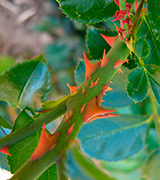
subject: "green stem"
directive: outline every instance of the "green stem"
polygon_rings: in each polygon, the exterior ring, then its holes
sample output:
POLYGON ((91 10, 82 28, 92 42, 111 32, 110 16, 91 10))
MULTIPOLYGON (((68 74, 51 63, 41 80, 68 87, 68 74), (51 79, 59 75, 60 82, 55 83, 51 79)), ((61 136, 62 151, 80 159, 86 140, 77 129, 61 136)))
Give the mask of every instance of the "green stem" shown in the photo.
POLYGON ((18 142, 28 136, 40 129, 41 129, 44 123, 47 124, 48 124, 59 117, 60 116, 65 113, 66 109, 66 102, 69 100, 67 99, 65 100, 54 108, 43 115, 42 115, 36 119, 36 120, 29 124, 21 128, 16 130, 5 136, 0 139, 0 149, 4 147, 9 145, 10 146, 18 142))
MULTIPOLYGON (((63 120, 59 126, 56 132, 60 132, 58 138, 56 142, 57 143, 54 149, 46 153, 45 155, 38 159, 34 161, 28 160, 15 174, 11 179, 12 180, 33 180, 39 177, 46 169, 59 160, 65 152, 66 150, 76 137, 83 124, 83 113, 81 113, 81 108, 85 103, 89 103, 93 98, 98 96, 101 92, 104 85, 109 83, 109 82, 117 71, 118 69, 117 67, 115 70, 114 66, 115 62, 119 59, 124 60, 128 57, 129 51, 126 45, 122 40, 118 39, 117 39, 113 46, 107 54, 105 58, 109 58, 109 62, 106 66, 102 68, 98 66, 94 73, 77 89, 77 93, 68 100, 66 105, 66 109, 68 112, 73 109, 73 114, 71 117, 70 121, 64 123, 65 118, 63 118, 63 120), (97 79, 99 77, 99 81, 97 85, 92 88, 90 87, 91 83, 96 81, 97 79), (74 125, 73 132, 72 130, 69 134, 68 131, 72 125, 74 125), (81 93, 83 89, 84 87, 86 91, 85 93, 81 93)), ((59 107, 57 110, 60 111, 59 107)))
POLYGON ((159 129, 160 122, 160 118, 157 112, 156 103, 154 102, 156 102, 153 92, 150 90, 149 94, 152 108, 153 113, 153 117, 155 126, 157 133, 159 144, 160 147, 160 127, 159 129))

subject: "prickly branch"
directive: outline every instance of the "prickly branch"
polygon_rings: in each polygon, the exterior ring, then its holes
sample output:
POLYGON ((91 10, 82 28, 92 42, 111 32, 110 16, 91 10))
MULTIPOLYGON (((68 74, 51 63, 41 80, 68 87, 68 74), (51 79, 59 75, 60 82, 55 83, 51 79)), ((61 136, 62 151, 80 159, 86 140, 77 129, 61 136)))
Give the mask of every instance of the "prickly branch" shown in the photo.
POLYGON ((118 38, 117 38, 112 47, 110 51, 105 56, 104 54, 101 61, 95 64, 91 64, 85 56, 86 73, 85 80, 80 86, 75 88, 70 86, 71 92, 70 98, 66 102, 66 112, 60 125, 56 131, 54 135, 48 135, 45 131, 44 125, 43 129, 40 142, 37 148, 30 158, 15 174, 11 179, 21 179, 25 180, 31 179, 35 179, 41 175, 45 170, 60 159, 62 155, 77 136, 78 133, 84 123, 87 123, 95 119, 106 117, 115 116, 117 115, 110 113, 114 110, 107 110, 100 107, 101 102, 103 93, 111 89, 109 87, 109 83, 112 78, 122 64, 126 61, 129 51, 124 41, 118 38), (41 150, 42 145, 40 145, 44 143, 49 143, 41 150))

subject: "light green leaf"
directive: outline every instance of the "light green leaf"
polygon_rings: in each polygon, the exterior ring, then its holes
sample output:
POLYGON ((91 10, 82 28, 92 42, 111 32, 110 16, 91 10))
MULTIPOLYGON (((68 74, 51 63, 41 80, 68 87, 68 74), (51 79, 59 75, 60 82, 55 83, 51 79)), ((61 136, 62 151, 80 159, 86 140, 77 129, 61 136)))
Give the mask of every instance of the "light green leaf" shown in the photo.
POLYGON ((6 71, 0 76, 0 100, 5 101, 7 101, 12 108, 20 107, 22 109, 27 108, 31 110, 35 110, 40 107, 41 107, 43 101, 45 100, 50 88, 50 73, 47 65, 43 56, 41 55, 35 59, 31 59, 31 60, 16 64, 15 66, 10 68, 6 71))
POLYGON ((135 154, 140 150, 142 149, 145 143, 149 127, 150 120, 146 120, 146 117, 140 116, 122 115, 118 117, 104 118, 95 120, 92 122, 84 125, 81 129, 78 135, 78 137, 80 140, 80 144, 82 151, 90 156, 90 157, 106 161, 116 161, 124 159, 135 154))

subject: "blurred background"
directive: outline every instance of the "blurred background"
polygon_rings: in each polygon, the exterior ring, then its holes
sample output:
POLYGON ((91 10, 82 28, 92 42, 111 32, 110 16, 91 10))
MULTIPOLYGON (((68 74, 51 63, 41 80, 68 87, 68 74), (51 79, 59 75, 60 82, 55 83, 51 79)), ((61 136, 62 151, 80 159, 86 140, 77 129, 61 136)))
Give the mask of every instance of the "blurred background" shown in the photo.
MULTIPOLYGON (((49 95, 48 99, 56 99, 69 92, 68 88, 65 84, 75 85, 73 74, 75 68, 77 64, 78 58, 82 57, 82 53, 85 49, 85 40, 86 26, 76 23, 65 17, 65 16, 59 8, 58 3, 54 0, 34 0, 30 1, 26 0, 0 0, 0 73, 9 68, 10 66, 27 59, 35 58, 42 53, 46 59, 49 65, 51 73, 51 91, 49 95)), ((2 117, 11 121, 15 120, 17 115, 16 110, 8 107, 7 103, 3 102, 0 102, 0 113, 2 117)))
MULTIPOLYGON (((27 59, 35 58, 42 53, 46 59, 49 65, 51 73, 51 90, 48 99, 56 99, 69 92, 68 87, 65 85, 68 83, 72 85, 75 85, 73 74, 76 65, 79 57, 82 57, 82 53, 85 49, 85 40, 86 26, 76 23, 65 17, 65 16, 59 8, 58 3, 54 0, 30 0, 32 1, 24 0, 0 0, 0 73, 9 68, 10 66, 27 59)), ((13 122, 16 118, 18 114, 18 110, 10 108, 7 103, 0 101, 0 115, 4 118, 8 120, 13 122)), ((0 171, 0 180, 8 179, 10 175, 5 172, 0 171)), ((0 137, 5 136, 1 128, 0 130, 0 137)), ((7 162, 6 160, 6 169, 8 169, 7 162)), ((1 156, 3 156, 1 152, 1 156)))

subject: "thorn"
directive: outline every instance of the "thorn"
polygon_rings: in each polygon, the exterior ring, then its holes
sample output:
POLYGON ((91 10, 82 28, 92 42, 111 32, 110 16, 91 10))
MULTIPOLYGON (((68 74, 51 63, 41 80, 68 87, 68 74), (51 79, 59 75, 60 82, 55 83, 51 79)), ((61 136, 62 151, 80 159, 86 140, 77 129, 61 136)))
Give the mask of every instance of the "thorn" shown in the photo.
POLYGON ((95 87, 98 83, 100 78, 98 78, 93 84, 93 80, 91 83, 90 88, 91 88, 95 87))
POLYGON ((109 44, 112 48, 115 41, 118 37, 119 36, 107 36, 100 33, 100 34, 108 44, 109 44))
POLYGON ((83 104, 80 110, 81 115, 82 114, 86 105, 86 104, 87 103, 83 104))
POLYGON ((103 56, 100 66, 101 68, 105 67, 108 63, 109 62, 109 58, 106 58, 106 50, 105 51, 104 49, 103 56))
POLYGON ((85 93, 86 90, 84 89, 84 85, 81 92, 81 94, 85 93))
POLYGON ((86 53, 83 53, 85 62, 86 70, 86 72, 85 79, 89 78, 96 69, 98 66, 100 62, 94 63, 95 64, 90 63, 85 54, 86 53))
POLYGON ((83 117, 83 122, 86 123, 90 122, 96 119, 101 118, 109 117, 113 116, 117 116, 117 115, 109 113, 112 112, 116 111, 114 110, 109 110, 103 109, 99 106, 97 104, 97 97, 94 97, 88 104, 85 110, 83 117))
POLYGON ((109 83, 107 84, 102 86, 102 90, 100 94, 98 95, 97 102, 98 106, 100 106, 102 101, 104 101, 102 99, 104 94, 105 95, 106 95, 105 92, 113 90, 113 89, 109 87, 109 83))
POLYGON ((66 114, 65 117, 66 115, 65 122, 65 123, 72 117, 74 110, 69 109, 69 113, 68 114, 66 110, 66 114))
POLYGON ((123 61, 120 60, 122 59, 118 59, 114 64, 113 68, 114 66, 114 70, 115 69, 119 67, 121 65, 126 62, 128 63, 128 59, 127 59, 123 61))
POLYGON ((37 160, 38 159, 44 155, 49 151, 53 149, 56 145, 57 144, 56 142, 60 133, 58 132, 54 134, 48 134, 45 129, 45 124, 44 122, 42 129, 42 131, 39 143, 36 149, 33 153, 30 159, 31 159, 31 161, 37 160))
POLYGON ((118 70, 118 73, 123 73, 122 68, 121 70, 121 66, 118 70))
POLYGON ((71 93, 76 93, 76 91, 78 87, 69 85, 69 83, 65 84, 68 86, 71 93))
POLYGON ((137 10, 139 5, 138 4, 137 0, 134 2, 135 8, 135 13, 137 10))
POLYGON ((2 148, 1 147, 0 152, 10 156, 12 155, 8 152, 8 148, 11 146, 6 146, 2 148))
POLYGON ((72 126, 68 128, 67 133, 69 136, 73 131, 73 129, 75 124, 76 123, 72 124, 72 126))

